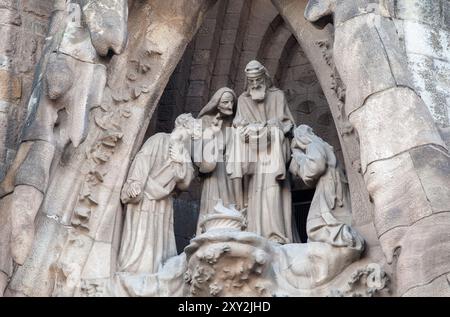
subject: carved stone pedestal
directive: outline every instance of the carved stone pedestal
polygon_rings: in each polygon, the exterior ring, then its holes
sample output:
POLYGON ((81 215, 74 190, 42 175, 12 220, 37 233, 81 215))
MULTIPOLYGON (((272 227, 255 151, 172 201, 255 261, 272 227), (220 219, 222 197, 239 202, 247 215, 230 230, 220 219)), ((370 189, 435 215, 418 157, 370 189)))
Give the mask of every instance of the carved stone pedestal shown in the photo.
POLYGON ((244 296, 271 296, 274 288, 274 281, 271 269, 272 248, 271 243, 266 239, 253 233, 226 229, 220 229, 207 232, 192 240, 190 245, 185 249, 188 263, 188 269, 185 275, 189 295, 202 297, 209 296, 223 296, 227 297, 244 296))

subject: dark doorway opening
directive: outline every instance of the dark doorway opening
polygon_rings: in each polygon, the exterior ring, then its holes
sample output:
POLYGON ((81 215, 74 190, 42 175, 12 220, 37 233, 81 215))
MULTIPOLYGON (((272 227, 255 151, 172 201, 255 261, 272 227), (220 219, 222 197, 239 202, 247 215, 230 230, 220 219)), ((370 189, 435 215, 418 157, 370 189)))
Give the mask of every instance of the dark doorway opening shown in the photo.
POLYGON ((300 239, 302 243, 306 243, 308 238, 306 229, 306 225, 308 213, 315 191, 315 189, 304 189, 302 190, 296 190, 292 191, 292 209, 295 226, 299 235, 300 239))

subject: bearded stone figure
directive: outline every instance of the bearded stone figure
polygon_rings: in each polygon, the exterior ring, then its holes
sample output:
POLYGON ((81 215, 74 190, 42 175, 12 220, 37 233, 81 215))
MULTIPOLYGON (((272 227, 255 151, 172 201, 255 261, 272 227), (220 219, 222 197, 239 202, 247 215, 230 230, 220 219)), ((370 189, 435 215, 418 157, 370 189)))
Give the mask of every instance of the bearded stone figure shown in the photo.
MULTIPOLYGON (((202 122, 203 133, 200 142, 195 148, 194 163, 198 166, 200 174, 203 179, 200 212, 198 223, 200 224, 207 214, 212 212, 219 201, 222 201, 225 206, 236 205, 238 209, 241 209, 243 204, 242 197, 242 186, 239 180, 232 181, 226 171, 227 154, 231 144, 230 130, 236 109, 236 95, 232 89, 225 87, 218 90, 213 96, 209 102, 200 112, 198 117, 202 122)), ((200 225, 198 226, 197 235, 201 233, 200 225)))
POLYGON ((288 136, 294 124, 294 120, 289 108, 284 94, 280 89, 273 87, 271 79, 265 67, 257 61, 250 61, 246 67, 247 85, 245 92, 238 98, 237 112, 233 122, 235 129, 232 148, 227 166, 227 171, 232 179, 239 179, 243 182, 244 190, 244 205, 247 209, 248 219, 248 230, 256 233, 271 240, 282 244, 292 242, 291 207, 291 194, 286 165, 290 157, 289 141, 288 136))
POLYGON ((156 134, 147 140, 140 151, 136 156, 129 172, 127 180, 122 189, 121 200, 126 206, 126 216, 119 258, 119 271, 134 273, 156 273, 160 267, 169 258, 177 255, 173 224, 173 201, 172 194, 177 190, 186 190, 194 176, 194 171, 190 156, 190 141, 195 132, 195 120, 191 114, 182 114, 175 120, 175 129, 171 134, 163 133, 156 134))

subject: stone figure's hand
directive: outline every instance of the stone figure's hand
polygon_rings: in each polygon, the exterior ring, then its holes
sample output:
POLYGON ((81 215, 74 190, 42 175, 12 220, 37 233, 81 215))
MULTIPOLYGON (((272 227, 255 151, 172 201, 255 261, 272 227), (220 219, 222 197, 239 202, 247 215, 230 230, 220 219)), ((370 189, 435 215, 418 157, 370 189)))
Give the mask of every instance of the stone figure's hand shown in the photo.
POLYGON ((220 113, 218 113, 215 117, 212 122, 211 129, 213 132, 215 134, 220 132, 222 127, 223 121, 220 116, 220 113))
POLYGON ((242 139, 247 143, 249 142, 249 138, 250 130, 249 132, 249 127, 248 125, 246 126, 239 126, 237 129, 242 139))
POLYGON ((176 163, 180 163, 180 164, 184 163, 185 159, 183 158, 185 158, 183 145, 179 143, 174 143, 169 146, 169 157, 172 162, 176 163))
POLYGON ((220 117, 220 114, 218 114, 213 120, 211 126, 205 129, 203 133, 203 137, 206 139, 211 139, 217 134, 220 132, 222 127, 223 121, 220 117))
POLYGON ((141 185, 137 182, 132 182, 129 186, 127 190, 127 193, 128 197, 132 198, 136 198, 137 197, 141 194, 142 190, 141 185))

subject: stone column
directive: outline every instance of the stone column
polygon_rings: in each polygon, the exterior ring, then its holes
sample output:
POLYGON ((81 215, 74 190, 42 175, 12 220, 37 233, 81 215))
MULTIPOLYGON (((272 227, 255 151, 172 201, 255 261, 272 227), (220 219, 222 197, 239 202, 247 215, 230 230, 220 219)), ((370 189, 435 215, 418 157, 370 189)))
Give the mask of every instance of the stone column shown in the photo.
MULTIPOLYGON (((374 222, 379 240, 387 260, 392 266, 396 295, 402 296, 415 295, 449 295, 450 291, 447 282, 450 265, 450 159, 448 151, 430 112, 414 85, 407 60, 400 22, 396 17, 396 1, 362 0, 358 1, 310 0, 304 14, 308 20, 315 21, 333 13, 335 33, 333 52, 334 61, 346 87, 345 114, 358 133, 360 142, 361 169, 367 189, 374 204, 374 222)), ((287 5, 291 1, 280 1, 287 5)))
POLYGON ((390 18, 389 7, 371 6, 367 3, 359 3, 358 10, 352 11, 352 7, 347 1, 337 5, 335 16, 335 38, 334 55, 336 64, 347 87, 346 113, 359 134, 361 146, 361 163, 367 187, 375 205, 375 225, 380 242, 389 263, 393 263, 394 275, 397 285, 397 295, 426 295, 435 294, 432 290, 441 287, 439 277, 450 272, 450 213, 450 160, 448 152, 429 111, 413 85, 405 56, 404 45, 398 35, 397 26, 390 18), (437 284, 432 288, 431 283, 437 284))

